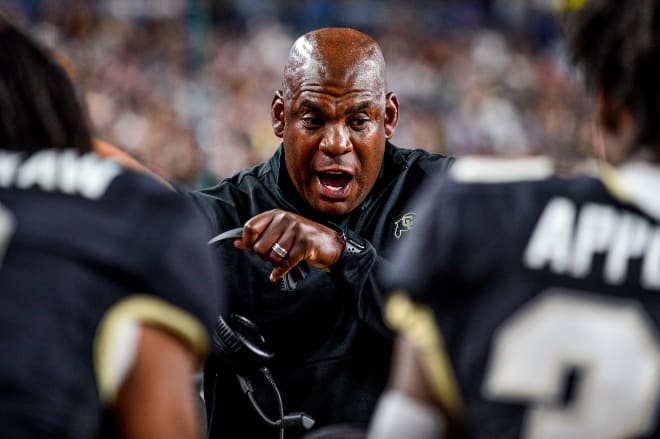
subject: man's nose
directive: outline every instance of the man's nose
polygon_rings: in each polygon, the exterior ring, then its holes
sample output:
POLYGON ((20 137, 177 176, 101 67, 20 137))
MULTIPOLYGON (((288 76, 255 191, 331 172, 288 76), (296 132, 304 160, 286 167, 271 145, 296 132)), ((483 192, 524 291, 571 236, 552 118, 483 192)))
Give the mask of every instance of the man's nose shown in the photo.
POLYGON ((344 127, 335 125, 327 125, 324 134, 320 144, 320 150, 329 155, 335 156, 344 154, 352 150, 352 143, 348 131, 348 127, 344 127))

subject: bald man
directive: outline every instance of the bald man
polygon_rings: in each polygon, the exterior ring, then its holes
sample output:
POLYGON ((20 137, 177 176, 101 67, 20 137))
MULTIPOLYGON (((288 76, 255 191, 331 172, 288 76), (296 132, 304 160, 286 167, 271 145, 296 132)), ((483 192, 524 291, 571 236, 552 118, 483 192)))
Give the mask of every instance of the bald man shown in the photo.
MULTIPOLYGON (((389 143, 398 123, 399 107, 398 97, 387 89, 385 60, 379 46, 371 37, 350 28, 323 28, 304 35, 294 43, 285 66, 282 88, 275 92, 271 105, 273 131, 283 141, 272 158, 213 187, 189 194, 207 216, 216 234, 243 226, 240 238, 216 243, 216 249, 228 268, 233 311, 251 320, 260 328, 275 356, 268 360, 263 353, 240 356, 240 362, 224 355, 206 365, 205 390, 211 437, 276 438, 278 429, 262 419, 241 391, 250 393, 269 420, 277 424, 279 410, 276 396, 258 367, 266 364, 282 393, 284 413, 305 412, 316 421, 314 428, 330 424, 366 424, 387 378, 391 351, 391 335, 381 323, 381 288, 374 274, 388 262, 383 253, 390 245, 413 234, 415 212, 406 209, 409 199, 428 175, 445 172, 453 160, 420 150, 400 149, 389 143), (236 372, 248 378, 238 383, 236 372)), ((305 430, 295 424, 286 434, 287 439, 300 436, 305 430)))

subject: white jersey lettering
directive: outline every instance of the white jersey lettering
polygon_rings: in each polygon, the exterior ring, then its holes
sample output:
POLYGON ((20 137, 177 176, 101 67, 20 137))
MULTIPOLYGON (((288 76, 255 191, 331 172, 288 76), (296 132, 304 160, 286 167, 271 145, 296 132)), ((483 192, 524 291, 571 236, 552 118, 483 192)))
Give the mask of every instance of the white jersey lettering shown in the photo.
POLYGON ((619 216, 617 232, 612 238, 612 243, 605 262, 604 271, 605 281, 613 285, 622 284, 626 277, 629 260, 635 258, 641 258, 648 243, 650 232, 650 226, 648 222, 637 215, 626 213, 619 216))
POLYGON ((552 270, 563 275, 569 268, 571 261, 570 257, 576 211, 574 205, 569 200, 562 198, 555 198, 548 203, 533 233, 524 255, 524 260, 527 266, 538 270, 549 264, 552 270))
POLYGON ((603 253, 610 245, 613 232, 617 222, 617 215, 615 211, 608 206, 590 203, 583 206, 580 212, 575 236, 573 252, 573 261, 571 269, 572 275, 578 278, 582 278, 587 276, 591 267, 594 254, 599 253, 603 253))
POLYGON ((641 282, 643 287, 653 289, 660 289, 660 229, 656 228, 653 233, 651 238, 648 242, 647 252, 642 265, 641 282))
POLYGON ((633 213, 622 212, 611 206, 593 203, 584 204, 579 211, 573 202, 565 198, 556 197, 548 203, 535 227, 523 256, 523 262, 528 268, 541 269, 547 268, 553 272, 578 278, 585 278, 593 269, 593 262, 596 255, 604 255, 603 277, 606 283, 615 285, 622 284, 628 275, 630 260, 642 258, 640 281, 645 288, 660 289, 660 227, 653 227, 647 219, 633 213))
POLYGON ((11 185, 15 178, 16 172, 18 168, 20 161, 20 154, 15 153, 11 153, 0 151, 0 187, 7 187, 11 185))
POLYGON ((8 187, 14 185, 18 188, 25 189, 36 186, 45 191, 58 191, 69 194, 77 194, 90 199, 96 199, 102 196, 113 179, 120 173, 122 168, 117 162, 103 159, 92 153, 80 156, 75 151, 69 150, 63 151, 45 150, 37 152, 21 163, 21 154, 0 152, 0 187, 8 187))

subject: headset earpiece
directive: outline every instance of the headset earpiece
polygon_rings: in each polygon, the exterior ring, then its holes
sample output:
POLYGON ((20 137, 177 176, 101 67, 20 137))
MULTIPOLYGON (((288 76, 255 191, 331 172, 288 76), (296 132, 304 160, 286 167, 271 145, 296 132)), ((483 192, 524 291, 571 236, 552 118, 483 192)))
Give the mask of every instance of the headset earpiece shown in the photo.
POLYGON ((229 324, 222 316, 218 317, 212 337, 212 341, 215 355, 222 362, 233 368, 236 373, 245 373, 256 370, 268 364, 275 354, 268 348, 267 343, 256 324, 241 315, 233 314, 229 317, 229 324))
POLYGON ((228 322, 220 315, 217 320, 214 333, 212 334, 213 354, 218 361, 231 368, 236 375, 241 389, 262 419, 267 423, 279 429, 280 438, 283 438, 284 428, 300 428, 309 429, 316 423, 312 417, 302 412, 296 412, 285 416, 282 398, 270 371, 267 366, 275 354, 269 350, 267 343, 256 324, 243 316, 236 314, 231 314, 228 322), (248 376, 254 375, 257 370, 261 373, 276 394, 279 412, 279 418, 274 420, 269 418, 262 410, 254 396, 254 388, 248 376))

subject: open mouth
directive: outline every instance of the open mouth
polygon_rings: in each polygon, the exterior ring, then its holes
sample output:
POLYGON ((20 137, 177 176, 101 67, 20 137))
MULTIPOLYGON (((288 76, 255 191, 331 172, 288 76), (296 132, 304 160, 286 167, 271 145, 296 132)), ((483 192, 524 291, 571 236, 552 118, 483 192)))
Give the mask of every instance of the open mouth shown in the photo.
POLYGON ((321 172, 317 174, 322 191, 326 196, 335 197, 342 197, 349 187, 352 180, 353 180, 353 176, 347 173, 337 171, 339 172, 321 172))
POLYGON ((341 189, 348 185, 353 176, 340 172, 327 172, 325 173, 320 173, 319 178, 322 184, 328 188, 340 190, 341 189))

